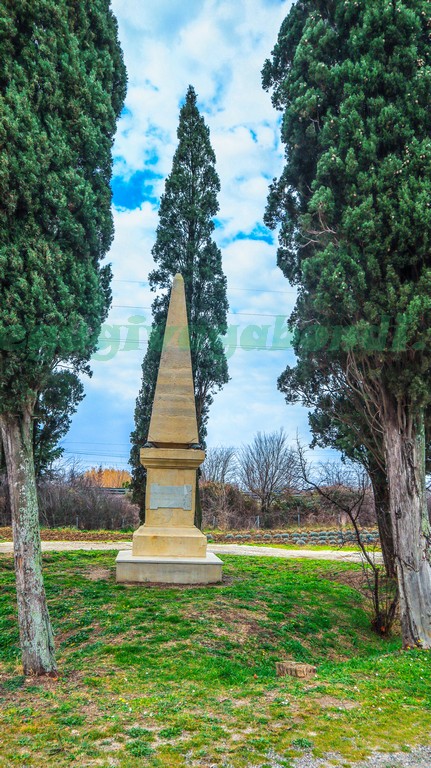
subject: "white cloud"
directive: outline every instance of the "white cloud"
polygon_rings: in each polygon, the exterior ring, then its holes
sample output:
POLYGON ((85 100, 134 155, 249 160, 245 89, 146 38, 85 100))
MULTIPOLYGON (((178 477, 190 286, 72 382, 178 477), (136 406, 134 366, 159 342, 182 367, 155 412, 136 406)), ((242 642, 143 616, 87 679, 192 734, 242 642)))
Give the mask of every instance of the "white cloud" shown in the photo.
POLYGON ((232 142, 233 152, 225 159, 224 152, 217 151, 222 187, 229 187, 230 179, 244 174, 243 157, 254 158, 254 167, 248 160, 248 171, 260 176, 265 165, 266 173, 272 174, 279 162, 278 132, 274 131, 277 119, 268 96, 260 86, 260 71, 275 42, 280 24, 288 10, 290 1, 268 7, 262 0, 240 0, 232 4, 224 0, 204 0, 179 4, 166 0, 149 0, 144 4, 127 0, 114 0, 113 9, 117 16, 129 78, 129 86, 126 107, 131 112, 120 120, 115 150, 132 170, 141 169, 149 156, 157 155, 164 175, 168 174, 175 144, 179 104, 191 82, 195 87, 201 106, 211 130, 213 145, 218 149, 223 136, 232 131, 237 140, 232 142), (259 138, 252 151, 243 147, 244 135, 253 127, 259 138), (265 150, 272 150, 270 158, 265 150))
MULTIPOLYGON (((287 407, 276 387, 277 378, 293 355, 291 351, 271 351, 269 347, 283 344, 285 328, 280 325, 293 308, 295 293, 276 266, 276 244, 255 233, 262 228, 269 180, 280 173, 283 163, 279 119, 261 85, 261 70, 275 43, 280 25, 291 5, 290 0, 187 0, 181 3, 170 0, 112 0, 112 8, 117 17, 129 80, 126 109, 120 120, 114 150, 114 173, 126 182, 138 171, 149 169, 160 177, 154 180, 154 196, 160 196, 175 150, 179 109, 189 84, 195 85, 199 107, 209 127, 221 183, 219 224, 214 235, 222 248, 231 312, 229 323, 240 327, 230 335, 238 345, 229 361, 231 381, 215 397, 209 421, 209 444, 237 444, 250 440, 257 429, 271 431, 283 426, 293 439, 296 429, 308 436, 306 411, 299 407, 287 407), (253 336, 250 326, 255 324, 254 337, 267 342, 267 348, 256 352, 245 347, 253 336), (283 340, 274 342, 274 332, 283 340)), ((112 455, 128 454, 128 435, 133 426, 134 405, 141 378, 141 364, 146 348, 144 326, 151 321, 149 308, 154 297, 146 282, 153 265, 151 255, 157 224, 157 210, 153 202, 147 200, 134 210, 115 210, 115 238, 109 257, 113 266, 113 304, 104 334, 113 338, 109 360, 93 362, 94 376, 86 385, 87 397, 81 405, 66 442, 73 446, 95 440, 112 446, 112 455)))

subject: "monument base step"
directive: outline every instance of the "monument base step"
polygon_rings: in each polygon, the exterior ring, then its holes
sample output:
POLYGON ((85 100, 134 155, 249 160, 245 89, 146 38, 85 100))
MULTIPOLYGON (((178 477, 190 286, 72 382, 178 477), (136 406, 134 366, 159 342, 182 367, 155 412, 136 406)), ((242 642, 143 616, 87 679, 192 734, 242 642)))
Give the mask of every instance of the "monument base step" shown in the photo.
POLYGON ((207 553, 206 557, 200 558, 168 557, 149 557, 133 556, 129 550, 119 551, 116 561, 116 582, 140 583, 187 584, 207 584, 221 582, 223 562, 213 553, 207 553))
POLYGON ((139 557, 160 559, 169 558, 205 558, 207 547, 207 538, 199 529, 192 525, 188 526, 154 526, 143 524, 133 535, 132 553, 134 557, 139 557))

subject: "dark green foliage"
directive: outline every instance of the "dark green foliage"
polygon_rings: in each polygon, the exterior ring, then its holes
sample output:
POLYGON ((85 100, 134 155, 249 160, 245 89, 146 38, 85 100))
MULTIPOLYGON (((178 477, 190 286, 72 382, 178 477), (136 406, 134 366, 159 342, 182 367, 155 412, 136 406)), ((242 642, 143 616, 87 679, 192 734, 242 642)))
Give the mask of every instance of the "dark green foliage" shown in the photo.
MULTIPOLYGON (((419 57, 428 45, 422 9, 417 4, 335 3, 301 2, 294 7, 284 23, 271 61, 266 63, 263 74, 265 87, 273 87, 274 106, 285 110, 283 128, 288 161, 282 177, 272 185, 266 216, 271 226, 281 218, 279 264, 291 281, 301 283, 301 297, 292 321, 296 331, 295 344, 300 357, 297 368, 287 368, 277 383, 289 403, 299 400, 315 410, 309 415, 315 445, 336 447, 347 457, 363 464, 382 490, 385 460, 383 441, 377 406, 359 387, 351 368, 346 378, 349 355, 374 358, 368 372, 399 394, 400 371, 403 367, 408 392, 412 369, 425 372, 428 361, 410 360, 416 353, 404 353, 402 347, 408 341, 406 320, 412 306, 406 295, 415 296, 415 267, 411 273, 412 285, 403 287, 409 276, 410 253, 415 248, 414 237, 424 235, 411 230, 416 198, 420 210, 420 196, 411 175, 409 143, 415 145, 417 128, 426 145, 430 125, 420 104, 428 75, 419 57), (400 250, 393 263, 400 273, 395 279, 391 262, 395 248, 400 250), (417 109, 404 105, 416 92, 417 109), (387 164, 402 168, 402 173, 388 174, 387 164), (396 233, 404 220, 404 240, 396 233)), ((429 170, 421 169, 422 185, 430 186, 429 170)), ((415 329, 423 333, 422 317, 420 309, 415 329)), ((429 202, 422 198, 426 219, 429 202)), ((427 234, 421 249, 426 252, 427 234)))
POLYGON ((54 362, 67 359, 81 369, 95 347, 100 327, 110 302, 110 268, 98 266, 111 244, 113 231, 110 207, 111 150, 116 121, 124 100, 126 80, 115 20, 110 11, 108 0, 96 0, 90 4, 68 0, 3 2, 0 12, 0 51, 2 63, 0 81, 0 143, 3 147, 0 176, 0 409, 4 412, 14 410, 30 400, 45 386, 54 362))
POLYGON ((301 402, 308 407, 313 409, 309 414, 309 423, 313 437, 311 447, 328 447, 336 449, 341 452, 343 458, 362 465, 368 474, 372 483, 378 523, 383 552, 392 551, 392 556, 385 560, 388 571, 392 574, 393 549, 392 532, 387 520, 388 509, 387 484, 383 441, 377 411, 371 402, 366 409, 363 400, 347 377, 341 365, 333 359, 332 361, 323 353, 322 358, 316 355, 314 360, 305 356, 300 359, 295 367, 288 366, 278 381, 278 387, 285 394, 287 403, 301 402))
POLYGON ((43 390, 39 393, 35 409, 35 417, 33 447, 36 479, 49 470, 53 462, 61 457, 64 451, 59 442, 69 429, 72 415, 76 412, 77 407, 84 397, 84 387, 77 375, 71 371, 58 369, 51 374, 43 390))
POLYGON ((285 394, 287 403, 302 402, 306 407, 315 409, 309 413, 309 423, 313 435, 312 448, 316 445, 335 448, 351 461, 359 462, 368 470, 371 457, 384 463, 382 439, 378 432, 371 429, 360 397, 355 398, 340 364, 333 361, 331 365, 325 363, 324 359, 316 361, 305 357, 294 367, 288 366, 278 380, 278 388, 285 394))
POLYGON ((209 130, 198 110, 194 89, 189 85, 184 105, 181 109, 177 134, 179 143, 173 159, 172 171, 166 180, 164 193, 161 199, 156 241, 152 253, 156 266, 149 276, 150 288, 164 292, 153 301, 153 328, 144 360, 142 386, 137 399, 135 414, 135 429, 131 436, 134 499, 144 508, 145 471, 139 462, 139 450, 145 443, 147 438, 169 300, 169 292, 174 275, 179 272, 184 277, 189 326, 196 406, 200 441, 204 443, 209 410, 215 392, 228 381, 227 363, 220 337, 227 331, 226 316, 228 307, 226 296, 226 279, 222 270, 221 253, 212 238, 214 227, 213 219, 219 208, 217 197, 220 187, 218 176, 215 169, 215 155, 210 143, 209 130))
POLYGON ((300 737, 301 738, 294 739, 292 742, 292 747, 302 749, 309 749, 313 747, 313 742, 306 738, 300 737))
POLYGON ((282 175, 271 187, 266 216, 268 225, 281 224, 278 262, 288 279, 301 285, 294 321, 296 349, 302 354, 351 352, 359 359, 370 360, 371 378, 380 379, 397 395, 407 393, 412 402, 428 402, 430 389, 425 376, 428 370, 431 318, 429 245, 431 233, 431 116, 428 107, 431 84, 428 2, 395 2, 363 0, 359 2, 321 2, 304 0, 295 4, 283 24, 271 63, 267 60, 263 72, 264 87, 273 89, 273 103, 284 111, 282 133, 287 162, 282 175))
MULTIPOLYGON (((371 361, 368 370, 369 378, 382 380, 397 396, 406 394, 419 403, 428 401, 428 348, 430 304, 428 294, 431 170, 429 139, 431 120, 426 104, 431 90, 428 3, 346 2, 310 2, 297 2, 283 24, 271 63, 267 60, 263 72, 264 87, 273 89, 273 104, 284 111, 282 138, 286 145, 287 162, 282 177, 271 186, 266 215, 268 225, 281 224, 278 262, 289 280, 300 283, 300 298, 291 322, 296 331, 295 344, 301 360, 297 369, 287 369, 279 381, 279 387, 293 400, 300 390, 303 401, 318 408, 311 418, 315 433, 328 434, 327 441, 354 459, 370 449, 375 452, 376 435, 370 429, 362 397, 344 385, 348 354, 371 361)), ((380 435, 378 451, 383 454, 380 435)))

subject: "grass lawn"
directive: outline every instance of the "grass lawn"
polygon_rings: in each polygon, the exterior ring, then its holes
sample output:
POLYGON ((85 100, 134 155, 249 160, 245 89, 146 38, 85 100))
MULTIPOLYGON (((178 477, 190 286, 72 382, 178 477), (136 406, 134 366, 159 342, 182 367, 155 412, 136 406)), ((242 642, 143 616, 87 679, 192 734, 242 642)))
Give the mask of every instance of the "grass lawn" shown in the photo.
POLYGON ((366 756, 376 747, 386 751, 431 742, 431 657, 426 651, 400 651, 400 637, 383 640, 371 633, 364 599, 356 588, 361 578, 360 566, 338 563, 224 556, 224 584, 207 587, 136 587, 116 584, 113 552, 48 553, 44 557, 45 580, 56 641, 60 674, 57 681, 24 680, 20 673, 12 557, 0 555, 0 768, 40 766, 165 767, 188 766, 233 768, 286 766, 307 747, 318 757, 330 750, 341 753, 340 766, 366 756), (306 681, 275 677, 275 662, 286 658, 318 664, 317 676, 306 681))

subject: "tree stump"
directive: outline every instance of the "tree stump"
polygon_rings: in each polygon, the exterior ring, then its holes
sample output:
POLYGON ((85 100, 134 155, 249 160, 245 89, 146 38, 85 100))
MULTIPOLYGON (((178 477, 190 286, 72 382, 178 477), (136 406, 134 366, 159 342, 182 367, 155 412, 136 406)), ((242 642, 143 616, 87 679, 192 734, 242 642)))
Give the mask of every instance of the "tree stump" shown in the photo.
POLYGON ((284 676, 288 675, 293 677, 302 678, 308 678, 315 675, 317 668, 312 665, 303 663, 287 661, 283 662, 276 662, 276 672, 277 676, 284 676))

